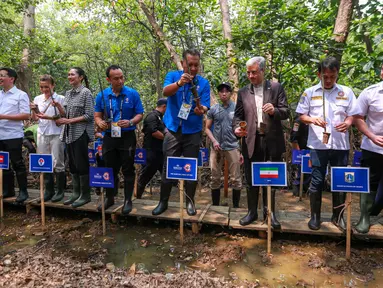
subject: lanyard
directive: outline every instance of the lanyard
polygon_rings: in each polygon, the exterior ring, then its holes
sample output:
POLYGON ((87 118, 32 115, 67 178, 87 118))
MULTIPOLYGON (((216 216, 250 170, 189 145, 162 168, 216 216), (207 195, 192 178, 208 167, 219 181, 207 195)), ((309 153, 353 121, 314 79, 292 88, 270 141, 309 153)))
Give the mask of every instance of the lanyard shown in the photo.
MULTIPOLYGON (((118 97, 116 97, 116 102, 118 98, 120 98, 121 95, 122 97, 122 98, 120 102, 120 106, 119 115, 120 116, 119 120, 122 120, 122 113, 123 103, 125 98, 123 94, 122 94, 118 97)), ((110 113, 110 118, 112 118, 112 121, 114 117, 112 116, 114 115, 113 112, 112 102, 112 98, 113 97, 109 96, 110 113)))

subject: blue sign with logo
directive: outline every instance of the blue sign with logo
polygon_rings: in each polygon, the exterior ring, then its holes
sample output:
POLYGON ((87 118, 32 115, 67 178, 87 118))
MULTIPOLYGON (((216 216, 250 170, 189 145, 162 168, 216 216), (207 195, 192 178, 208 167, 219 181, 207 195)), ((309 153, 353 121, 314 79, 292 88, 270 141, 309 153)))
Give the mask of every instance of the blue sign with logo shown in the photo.
POLYGON ((53 173, 53 158, 51 154, 35 154, 31 153, 33 154, 29 154, 29 172, 46 173, 53 173))
POLYGON ((89 149, 88 147, 88 153, 89 163, 96 163, 95 150, 93 149, 89 149))
POLYGON ((354 154, 352 166, 356 167, 360 167, 361 163, 362 152, 360 151, 355 151, 354 154))
POLYGON ((302 155, 308 155, 309 157, 310 151, 311 150, 293 150, 292 153, 292 164, 301 164, 302 159, 302 155))
POLYGON ((311 165, 310 156, 307 156, 303 155, 302 158, 301 173, 306 174, 310 174, 312 173, 312 169, 311 165))
POLYGON ((331 167, 331 192, 348 192, 365 193, 369 193, 370 188, 369 185, 369 168, 365 167, 331 167))
POLYGON ((284 162, 251 162, 252 168, 252 186, 287 186, 287 182, 286 163, 284 162))
POLYGON ((204 163, 208 162, 209 152, 208 153, 208 148, 200 148, 198 159, 198 165, 199 167, 203 166, 204 163))
POLYGON ((0 152, 0 169, 3 169, 8 170, 9 168, 9 152, 0 152))
POLYGON ((114 181, 113 170, 112 168, 100 167, 89 167, 90 176, 89 179, 89 185, 92 187, 114 188, 114 181))
POLYGON ((146 150, 143 148, 136 148, 135 156, 134 161, 135 164, 146 164, 146 150))
POLYGON ((196 158, 174 157, 168 157, 167 160, 167 164, 166 177, 167 179, 186 180, 197 181, 197 160, 196 158))

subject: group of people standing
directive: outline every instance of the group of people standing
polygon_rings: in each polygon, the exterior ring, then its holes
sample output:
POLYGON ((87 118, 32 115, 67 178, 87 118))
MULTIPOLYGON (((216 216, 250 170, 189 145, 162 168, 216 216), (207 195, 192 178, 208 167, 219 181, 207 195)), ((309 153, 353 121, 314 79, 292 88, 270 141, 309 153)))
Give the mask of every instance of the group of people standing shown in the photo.
MULTIPOLYGON (((181 63, 184 70, 169 72, 165 78, 163 92, 164 97, 158 100, 157 107, 145 117, 143 128, 145 134, 143 147, 147 149, 147 163, 141 167, 137 188, 137 198, 141 198, 149 181, 158 170, 162 174, 159 203, 151 214, 158 215, 166 211, 174 180, 166 179, 166 158, 170 156, 198 158, 202 134, 204 114, 208 114, 205 131, 212 144, 210 159, 211 173, 211 193, 213 205, 219 205, 223 159, 227 159, 233 193, 233 207, 239 207, 241 192, 243 186, 240 165, 244 164, 248 209, 248 214, 239 220, 242 226, 248 225, 258 219, 258 204, 259 188, 251 185, 251 162, 282 161, 282 155, 285 151, 285 140, 282 121, 288 119, 289 113, 286 94, 281 84, 265 79, 266 60, 262 57, 254 57, 246 62, 247 77, 250 83, 239 90, 236 104, 231 99, 233 89, 230 83, 224 82, 217 86, 220 102, 210 108, 210 82, 198 74, 200 66, 200 52, 194 49, 184 50, 181 63)), ((40 77, 40 89, 43 94, 36 97, 31 104, 28 95, 13 86, 18 76, 14 70, 0 67, 0 86, 4 87, 0 94, 0 150, 10 152, 10 159, 17 176, 20 192, 16 200, 19 204, 28 198, 26 172, 21 150, 23 131, 22 121, 29 119, 31 110, 32 119, 39 121, 37 141, 38 153, 48 153, 53 155, 57 189, 54 189, 54 179, 52 174, 44 174, 44 200, 56 202, 63 200, 65 180, 64 148, 68 157, 73 186, 72 195, 63 203, 76 208, 90 202, 88 144, 94 141, 95 129, 103 134, 102 156, 106 167, 111 167, 115 176, 115 189, 106 189, 105 208, 113 206, 118 184, 118 174, 121 168, 124 178, 124 204, 121 214, 128 215, 131 211, 135 177, 134 159, 136 147, 136 126, 143 118, 144 111, 138 91, 124 85, 125 80, 123 70, 118 65, 110 65, 106 71, 106 79, 111 85, 96 96, 95 105, 84 70, 76 67, 69 70, 68 79, 72 87, 63 97, 54 92, 54 80, 49 74, 40 77)), ((371 193, 361 195, 361 218, 355 229, 365 234, 369 228, 369 217, 373 209, 378 184, 383 174, 383 81, 362 91, 358 101, 351 89, 337 83, 340 65, 334 57, 328 57, 318 65, 318 84, 305 90, 299 101, 293 132, 308 128, 307 147, 311 150, 312 176, 309 188, 311 213, 311 218, 308 224, 310 229, 319 229, 323 184, 328 163, 334 166, 347 166, 350 145, 348 135, 349 127, 353 124, 365 135, 362 144, 362 166, 370 168, 371 193)), ((333 193, 333 223, 341 229, 345 229, 341 204, 345 201, 343 193, 333 193)), ((191 216, 196 214, 195 193, 197 181, 186 181, 186 212, 191 216)), ((272 188, 271 219, 274 230, 282 228, 275 214, 276 193, 272 188)), ((4 198, 15 194, 4 179, 4 198)), ((267 194, 263 191, 263 217, 267 216, 267 194)), ((5 171, 4 178, 10 176, 5 171)))

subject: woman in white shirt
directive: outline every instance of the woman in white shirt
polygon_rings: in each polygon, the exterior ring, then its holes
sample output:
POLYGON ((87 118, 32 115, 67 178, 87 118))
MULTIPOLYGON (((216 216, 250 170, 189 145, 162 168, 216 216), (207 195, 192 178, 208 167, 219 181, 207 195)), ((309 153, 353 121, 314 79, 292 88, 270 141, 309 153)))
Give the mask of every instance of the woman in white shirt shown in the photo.
POLYGON ((35 97, 33 102, 30 105, 33 120, 38 120, 37 141, 37 152, 40 154, 53 154, 53 161, 54 173, 56 177, 57 190, 54 189, 54 176, 50 173, 44 173, 44 201, 60 202, 64 197, 65 179, 64 144, 60 139, 62 127, 57 126, 55 121, 60 117, 60 113, 57 107, 51 104, 54 102, 63 105, 64 100, 64 96, 59 95, 54 92, 54 78, 50 75, 42 75, 40 78, 40 90, 43 94, 35 97))

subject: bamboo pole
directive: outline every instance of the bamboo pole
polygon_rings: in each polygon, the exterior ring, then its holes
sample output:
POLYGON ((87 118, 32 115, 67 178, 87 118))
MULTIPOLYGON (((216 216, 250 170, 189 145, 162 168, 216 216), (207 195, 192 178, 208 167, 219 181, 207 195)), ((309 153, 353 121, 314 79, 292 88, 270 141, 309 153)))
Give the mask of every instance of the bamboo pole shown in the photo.
POLYGON ((225 158, 224 167, 224 197, 227 198, 228 198, 228 177, 229 171, 228 166, 228 162, 225 158))
POLYGON ((347 213, 347 221, 346 240, 346 259, 349 260, 350 260, 351 254, 351 205, 352 197, 351 193, 346 193, 346 197, 347 213))
POLYGON ((299 201, 302 201, 303 187, 304 178, 304 174, 302 172, 303 162, 302 164, 303 160, 301 163, 300 181, 299 192, 299 201))
POLYGON ((179 188, 180 194, 180 235, 181 245, 183 245, 184 241, 184 226, 183 228, 184 224, 183 214, 184 192, 184 180, 180 180, 180 190, 179 188))
POLYGON ((0 169, 0 218, 2 219, 4 217, 3 206, 3 171, 4 170, 0 169))
POLYGON ((107 235, 106 234, 106 228, 105 217, 105 213, 104 196, 104 189, 106 189, 102 187, 101 190, 101 202, 102 212, 101 210, 102 214, 102 220, 103 236, 107 235))
POLYGON ((271 240, 272 236, 271 227, 271 186, 267 186, 267 202, 268 200, 267 207, 268 211, 267 212, 268 226, 267 231, 267 253, 269 257, 271 254, 271 240))
POLYGON ((201 177, 202 171, 201 167, 199 167, 197 168, 198 180, 198 187, 199 195, 203 194, 202 193, 202 188, 201 177))
POLYGON ((41 203, 40 201, 41 206, 41 210, 42 226, 45 227, 45 210, 44 193, 44 174, 42 173, 40 173, 40 197, 41 203))

